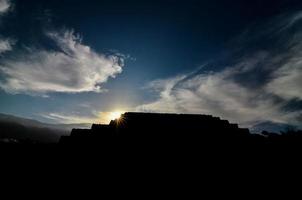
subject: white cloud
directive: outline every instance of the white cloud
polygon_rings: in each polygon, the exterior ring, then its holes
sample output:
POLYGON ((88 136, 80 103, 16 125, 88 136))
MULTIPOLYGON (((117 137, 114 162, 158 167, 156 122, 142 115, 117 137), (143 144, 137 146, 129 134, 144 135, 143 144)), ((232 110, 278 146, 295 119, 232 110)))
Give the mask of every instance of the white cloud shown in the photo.
POLYGON ((9 0, 0 0, 0 15, 5 13, 10 9, 11 5, 11 1, 9 0))
POLYGON ((274 78, 267 86, 267 90, 279 96, 289 100, 292 99, 297 99, 302 100, 302 56, 299 56, 292 60, 282 67, 277 70, 273 73, 274 78))
MULTIPOLYGON (((13 41, 8 39, 4 39, 0 38, 0 55, 4 53, 4 52, 11 51, 12 49, 12 47, 14 43, 13 41)), ((0 0, 0 16, 8 12, 11 7, 11 2, 8 0, 0 0)))
POLYGON ((5 91, 12 93, 33 93, 62 92, 75 93, 92 91, 97 92, 101 92, 101 84, 106 82, 110 77, 114 78, 118 74, 122 72, 123 62, 123 58, 114 55, 108 56, 94 52, 89 46, 82 44, 81 38, 77 36, 71 31, 63 31, 59 33, 56 32, 48 33, 48 36, 55 42, 59 49, 56 51, 44 50, 29 48, 27 52, 17 56, 15 59, 5 59, 0 66, 1 73, 5 75, 6 79, 0 85, 5 91))
MULTIPOLYGON (((288 37, 288 41, 280 47, 278 53, 268 50, 264 51, 260 49, 253 54, 244 55, 236 64, 227 67, 222 71, 209 73, 203 72, 187 74, 164 80, 157 80, 149 84, 150 88, 158 92, 158 99, 152 102, 141 105, 137 107, 137 111, 158 112, 168 112, 209 114, 219 116, 244 125, 251 126, 264 121, 268 121, 301 126, 302 110, 297 109, 293 111, 286 110, 285 107, 293 100, 302 100, 302 32, 301 27, 292 37, 288 37)), ((301 20, 301 12, 289 18, 289 22, 297 24, 298 20, 301 20)), ((282 34, 288 34, 283 30, 282 34)))
POLYGON ((239 122, 244 125, 251 125, 260 121, 270 121, 282 123, 286 123, 290 122, 295 123, 295 118, 299 113, 284 113, 280 110, 284 105, 283 103, 277 104, 274 101, 269 95, 267 91, 258 88, 253 90, 246 88, 230 79, 234 75, 238 72, 234 67, 214 74, 201 74, 191 77, 188 75, 180 79, 177 77, 174 79, 156 81, 156 85, 162 85, 162 90, 159 92, 160 98, 154 102, 136 107, 138 111, 157 112, 197 113, 198 114, 209 114, 222 117, 230 120, 234 122, 239 122))
POLYGON ((5 52, 13 50, 12 49, 12 47, 14 43, 13 41, 7 39, 3 40, 0 39, 0 55, 5 52))
POLYGON ((78 114, 73 115, 69 115, 58 113, 48 113, 50 114, 46 114, 40 115, 43 117, 47 119, 53 120, 54 121, 58 123, 71 124, 75 124, 96 123, 98 121, 97 118, 98 117, 87 117, 76 115, 78 114))

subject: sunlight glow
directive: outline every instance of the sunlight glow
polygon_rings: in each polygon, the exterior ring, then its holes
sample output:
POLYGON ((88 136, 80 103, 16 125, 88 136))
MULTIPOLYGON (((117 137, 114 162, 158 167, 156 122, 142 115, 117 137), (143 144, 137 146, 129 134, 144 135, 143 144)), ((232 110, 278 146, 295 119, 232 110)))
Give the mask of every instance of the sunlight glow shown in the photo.
POLYGON ((98 123, 104 124, 108 124, 113 120, 115 120, 122 121, 121 116, 126 112, 124 112, 120 110, 114 110, 116 111, 108 112, 100 112, 99 115, 98 123))
POLYGON ((113 111, 115 112, 110 112, 109 117, 110 120, 115 120, 120 118, 123 113, 124 112, 118 111, 113 111))

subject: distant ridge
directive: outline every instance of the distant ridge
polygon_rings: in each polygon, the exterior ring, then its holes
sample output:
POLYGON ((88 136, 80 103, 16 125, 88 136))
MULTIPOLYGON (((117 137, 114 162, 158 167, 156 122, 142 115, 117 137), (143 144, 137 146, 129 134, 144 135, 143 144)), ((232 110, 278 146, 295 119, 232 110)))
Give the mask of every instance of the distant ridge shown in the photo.
POLYGON ((40 127, 58 129, 63 129, 70 130, 77 127, 80 128, 87 128, 92 125, 88 123, 70 124, 53 124, 41 122, 37 120, 25 118, 20 117, 12 115, 0 113, 0 122, 12 122, 20 124, 25 126, 34 127, 40 127))
POLYGON ((81 128, 88 128, 91 124, 50 124, 41 122, 36 120, 19 117, 11 115, 5 114, 0 113, 0 142, 18 142, 26 140, 28 142, 41 143, 57 143, 62 135, 69 135, 71 130, 76 127, 81 128))

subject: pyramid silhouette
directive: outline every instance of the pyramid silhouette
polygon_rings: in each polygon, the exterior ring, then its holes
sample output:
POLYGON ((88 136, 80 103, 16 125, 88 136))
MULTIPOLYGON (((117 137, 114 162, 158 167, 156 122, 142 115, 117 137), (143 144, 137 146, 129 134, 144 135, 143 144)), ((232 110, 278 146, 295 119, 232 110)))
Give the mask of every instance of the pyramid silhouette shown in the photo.
POLYGON ((92 125, 91 129, 73 129, 70 136, 62 136, 60 143, 63 144, 95 144, 110 141, 108 140, 113 140, 137 142, 142 142, 142 141, 150 143, 155 142, 157 143, 171 141, 201 141, 199 140, 207 141, 228 140, 236 138, 236 140, 244 139, 251 136, 251 135, 248 129, 239 128, 237 124, 231 124, 229 121, 208 115, 170 114, 144 113, 133 113, 129 112, 124 114, 118 119, 111 121, 109 125, 96 124, 92 125))

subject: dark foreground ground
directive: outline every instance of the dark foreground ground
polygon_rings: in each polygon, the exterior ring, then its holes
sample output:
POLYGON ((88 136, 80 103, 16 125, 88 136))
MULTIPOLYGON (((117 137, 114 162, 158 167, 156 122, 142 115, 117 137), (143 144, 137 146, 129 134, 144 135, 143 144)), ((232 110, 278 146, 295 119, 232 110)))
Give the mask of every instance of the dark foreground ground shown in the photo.
MULTIPOLYGON (((114 120, 108 125, 93 125, 91 129, 74 129, 70 136, 63 136, 58 144, 34 144, 29 141, 21 143, 3 143, 0 147, 1 169, 2 174, 16 174, 29 176, 24 180, 31 180, 33 174, 44 180, 48 177, 55 179, 55 185, 62 184, 60 180, 65 177, 69 183, 62 186, 64 188, 71 183, 79 186, 79 191, 87 185, 97 187, 97 192, 103 187, 98 184, 106 179, 105 185, 117 192, 115 188, 120 184, 124 188, 131 186, 136 192, 151 189, 143 195, 154 194, 154 187, 159 187, 166 191, 168 186, 179 189, 173 191, 173 195, 187 187, 198 191, 205 187, 200 185, 201 182, 216 189, 212 195, 217 193, 217 185, 221 184, 222 187, 230 186, 237 191, 239 187, 233 187, 234 183, 249 188, 241 183, 256 181, 257 189, 261 188, 266 189, 268 184, 261 185, 263 177, 269 180, 276 180, 276 184, 284 185, 289 182, 280 182, 281 173, 285 177, 294 177, 298 179, 298 175, 301 170, 302 135, 301 131, 291 131, 282 135, 264 133, 260 135, 250 134, 249 129, 241 129, 236 125, 212 116, 196 115, 126 113, 118 120, 114 120), (134 188, 132 184, 133 180, 136 184, 134 188), (78 181, 82 179, 90 181, 78 181), (88 179, 94 179, 93 183, 88 179), (146 187, 146 183, 152 186, 146 187)), ((253 188, 248 194, 254 193, 253 188)), ((191 193, 185 193, 185 198, 191 193)))

